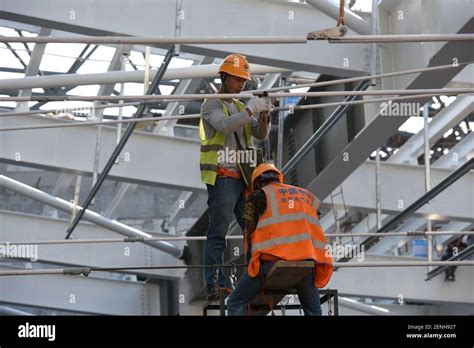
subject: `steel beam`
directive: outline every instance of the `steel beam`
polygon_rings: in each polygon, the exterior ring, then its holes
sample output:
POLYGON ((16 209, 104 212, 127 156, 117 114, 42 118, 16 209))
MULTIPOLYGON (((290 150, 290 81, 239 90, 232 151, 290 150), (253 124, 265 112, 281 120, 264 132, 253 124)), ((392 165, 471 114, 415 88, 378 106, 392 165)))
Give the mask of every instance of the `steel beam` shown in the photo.
MULTIPOLYGON (((200 179, 199 170, 199 141, 192 139, 176 138, 136 131, 122 152, 130 159, 111 169, 110 179, 146 185, 159 186, 202 192, 205 188, 200 179), (188 160, 179 162, 183 171, 176 172, 174 164, 178 163, 176 153, 188 160)), ((55 130, 29 133, 3 133, 0 139, 0 162, 34 167, 42 169, 91 176, 94 154, 96 131, 96 126, 88 126, 71 129, 64 129, 59 132, 55 130)), ((41 116, 17 116, 14 120, 0 117, 0 126, 29 124, 44 125, 56 123, 57 119, 41 116)), ((105 163, 116 142, 116 127, 103 126, 101 163, 105 163)))
MULTIPOLYGON (((4 176, 0 174, 0 185, 14 191, 25 195, 29 197, 67 212, 71 212, 74 208, 74 204, 53 196, 4 176)), ((84 211, 84 218, 100 226, 129 237, 151 237, 151 235, 116 221, 107 219, 95 212, 88 210, 80 210, 83 208, 77 205, 77 211, 84 211)), ((165 252, 177 258, 182 256, 182 249, 174 244, 165 242, 155 242, 145 242, 145 244, 157 249, 165 252)))
MULTIPOLYGON (((454 125, 463 119, 457 113, 466 116, 466 112, 472 112, 472 96, 460 96, 454 102, 444 109, 434 118, 430 124, 430 133, 433 138, 433 143, 441 137, 445 129, 454 125)), ((387 161, 387 163, 403 163, 403 162, 415 164, 414 160, 421 154, 423 141, 421 131, 411 137, 399 150, 396 154, 392 155, 387 161), (418 155, 413 156, 414 152, 418 155)), ((474 134, 470 134, 458 144, 452 149, 449 154, 443 156, 432 165, 441 168, 447 168, 459 165, 463 160, 469 150, 474 147, 474 134), (452 157, 455 152, 457 157, 452 157)), ((353 231, 359 231, 366 230, 371 233, 374 229, 376 225, 368 226, 369 222, 376 217, 371 212, 368 217, 354 228, 353 231)), ((332 214, 321 220, 326 222, 325 227, 329 230, 334 222, 331 218, 332 214)), ((415 230, 422 226, 420 219, 416 218, 417 224, 412 226, 415 230)), ((394 244, 394 241, 383 241, 381 242, 385 247, 389 243, 394 244)), ((389 215, 383 215, 383 222, 387 222, 389 215)), ((382 250, 382 247, 377 246, 377 250, 382 250)), ((407 228, 400 227, 404 230, 407 228)))
MULTIPOLYGON (((398 250, 392 250, 397 249, 403 245, 405 240, 406 244, 415 236, 401 236, 399 237, 391 238, 388 240, 385 239, 381 240, 371 248, 371 253, 376 254, 382 254, 386 253, 387 249, 392 252, 391 254, 395 255, 399 255, 398 250)), ((424 229, 426 224, 427 220, 423 218, 416 218, 416 217, 408 220, 402 224, 398 228, 397 226, 397 231, 418 231, 424 229)), ((363 241, 362 237, 358 242, 363 241)), ((390 220, 384 220, 385 223, 390 220)))
MULTIPOLYGON (((10 97, 0 97, 0 102, 17 101, 110 101, 129 100, 136 101, 153 101, 164 100, 168 101, 181 100, 197 100, 230 98, 249 99, 261 92, 258 91, 247 91, 242 93, 226 94, 196 94, 174 95, 138 95, 116 96, 53 96, 44 95, 25 97, 14 96, 10 97)), ((326 97, 351 96, 407 95, 411 96, 420 95, 420 97, 443 95, 455 95, 469 93, 474 93, 474 88, 446 88, 444 89, 421 89, 399 90, 377 90, 355 91, 340 91, 318 92, 272 92, 268 93, 268 97, 273 98, 296 97, 326 97)))
POLYGON ((169 225, 177 224, 180 218, 184 215, 185 207, 189 207, 197 198, 198 193, 194 193, 185 191, 181 193, 177 200, 171 205, 169 209, 165 215, 169 217, 169 225))
MULTIPOLYGON (((44 242, 54 240, 64 239, 64 232, 67 228, 69 220, 52 218, 0 210, 0 238, 2 242, 18 240, 29 242, 37 247, 39 261, 54 264, 82 267, 97 267, 104 268, 122 266, 128 266, 132 267, 160 265, 182 265, 182 262, 171 256, 145 244, 141 243, 92 243, 87 245, 70 243, 65 245, 33 244, 34 242, 44 242)), ((111 239, 116 238, 117 234, 100 226, 87 223, 81 223, 76 234, 77 238, 100 239, 111 239)), ((144 270, 140 272, 145 276, 149 276, 153 278, 181 278, 183 273, 180 269, 168 269, 166 270, 144 270)), ((174 241, 179 246, 184 242, 174 241)), ((123 272, 133 274, 135 272, 123 272)))
MULTIPOLYGON (((404 116, 394 117, 386 117, 382 116, 380 110, 375 109, 376 113, 372 119, 367 118, 365 127, 357 135, 321 173, 308 185, 308 189, 318 195, 319 199, 324 199, 359 166, 363 163, 370 154, 390 137, 408 118, 404 116)), ((438 87, 443 86, 460 72, 455 69, 451 69, 433 73, 429 72, 420 74, 405 86, 409 89, 421 88, 429 85, 438 87)), ((440 65, 444 62, 448 61, 454 56, 459 57, 460 61, 468 61, 473 59, 472 50, 468 49, 464 44, 453 42, 445 44, 431 60, 428 66, 440 65)), ((468 31, 474 23, 474 19, 471 19, 459 32, 468 31)), ((419 100, 413 100, 413 102, 425 103, 426 98, 419 100)))
MULTIPOLYGON (((72 182, 75 177, 74 175, 65 173, 60 173, 58 178, 55 184, 52 192, 51 195, 59 197, 63 196, 64 194, 68 189, 72 182)), ((43 208, 43 214, 48 215, 52 217, 58 218, 58 210, 46 205, 43 208)))
MULTIPOLYGON (((333 274, 329 284, 330 288, 337 288, 340 295, 345 296, 391 299, 395 301, 404 303, 412 301, 416 302, 437 303, 451 302, 460 303, 474 303, 474 290, 471 284, 474 276, 474 267, 458 267, 455 284, 448 284, 440 277, 433 279, 429 282, 425 282, 426 268, 422 267, 399 268, 393 267, 389 269, 375 267, 367 268, 341 268, 333 274)), ((386 256, 376 256, 365 253, 364 262, 420 262, 419 258, 386 256)), ((355 264, 359 262, 349 262, 355 264)))
MULTIPOLYGON (((46 44, 38 44, 34 46, 33 51, 30 56, 30 60, 28 65, 25 71, 25 77, 33 76, 37 75, 39 71, 39 67, 41 63, 46 46, 46 44)), ((28 106, 27 103, 18 103, 15 109, 16 111, 27 110, 28 106)), ((29 96, 33 93, 31 89, 27 89, 25 90, 20 90, 18 96, 29 96)), ((40 36, 46 36, 51 33, 51 29, 45 28, 40 28, 40 36)))
MULTIPOLYGON (((122 69, 123 55, 125 54, 129 54, 132 48, 132 45, 121 45, 116 49, 113 57, 108 68, 108 72, 114 71, 122 69)), ((102 133, 103 129, 100 125, 97 129, 96 145, 94 157, 93 180, 93 185, 96 183, 99 167, 101 147, 102 137, 102 133)), ((109 84, 107 85, 102 85, 99 90, 97 96, 110 95, 114 90, 115 84, 109 84)), ((100 108, 95 113, 94 118, 101 121, 103 119, 103 115, 104 109, 100 108)), ((121 123, 118 130, 117 128, 117 132, 120 132, 121 128, 121 123)), ((105 215, 106 217, 110 217, 110 215, 105 215)), ((121 108, 119 113, 121 116, 121 108)), ((115 205, 113 201, 111 205, 115 205)), ((117 142, 120 140, 118 138, 117 142)))
MULTIPOLYGON (((451 149, 449 153, 443 156, 433 163, 434 168, 435 167, 447 169, 456 166, 465 161, 466 154, 474 147, 474 133, 470 133, 455 146, 451 149), (457 156, 453 157, 454 153, 457 156)), ((370 222, 375 219, 374 214, 370 213, 367 218, 360 222, 352 231, 355 232, 365 231, 372 232, 376 230, 376 225, 370 222)), ((424 224, 426 220, 419 218, 409 219, 409 222, 400 226, 397 230, 419 230, 424 224)), ((472 224, 468 222, 458 222, 454 221, 449 223, 445 226, 445 229, 452 230, 467 230, 472 224)), ((381 252, 384 248, 391 245, 395 245, 397 241, 400 241, 404 238, 399 238, 396 240, 382 240, 374 247, 373 252, 377 250, 381 252)), ((321 219, 321 223, 325 222, 324 226, 329 230, 334 222, 330 220, 333 214, 326 214, 329 216, 326 216, 321 219)), ((451 238, 451 235, 437 240, 437 244, 444 244, 445 240, 451 238)), ((382 222, 385 223, 389 221, 390 215, 382 214, 383 219, 382 222)), ((393 160, 393 156, 386 161, 390 164, 393 160)), ((436 118, 431 122, 434 123, 437 118, 436 118)), ((403 157, 399 157, 401 160, 403 157)))
MULTIPOLYGON (((277 128, 276 154, 276 166, 283 169, 282 173, 285 174, 282 166, 283 160, 283 149, 284 143, 283 143, 285 119, 288 114, 287 110, 283 110, 278 113, 277 128)), ((286 85, 286 78, 281 76, 280 81, 280 85, 286 85)), ((280 101, 281 108, 285 108, 285 98, 282 98, 280 101)))
MULTIPOLYGON (((429 201, 436 197, 454 183, 467 174, 469 174, 470 170, 474 167, 474 157, 448 175, 448 176, 429 191, 423 195, 400 213, 379 229, 378 228, 377 233, 381 233, 387 232, 394 228, 399 222, 409 217, 429 201)), ((369 237, 360 244, 365 248, 368 249, 379 241, 380 237, 369 237)), ((472 221, 472 206, 473 208, 472 200, 474 195, 467 192, 466 195, 472 202, 468 203, 468 208, 471 212, 469 221, 472 221)), ((349 257, 345 257, 340 261, 346 262, 351 259, 349 257)), ((469 185, 465 187, 473 188, 473 185, 469 185)))
MULTIPOLYGON (((121 152, 132 134, 136 126, 136 123, 132 123, 128 127, 118 143, 114 149, 112 154, 105 165, 97 179, 83 204, 83 209, 78 211, 67 231, 66 240, 71 235, 86 210, 92 202, 100 187, 112 168, 121 152)), ((147 89, 147 95, 150 96, 159 91, 159 83, 171 60, 174 55, 174 47, 171 47, 167 53, 160 67, 151 84, 147 89)), ((137 119, 142 118, 146 108, 145 104, 140 104, 132 119, 137 119)))
POLYGON ((17 316, 29 316, 33 314, 26 312, 22 311, 6 306, 0 306, 0 315, 17 316))
MULTIPOLYGON (((76 74, 77 71, 97 49, 99 46, 95 46, 86 54, 90 47, 90 45, 86 45, 74 62, 70 67, 66 73, 67 74, 76 74)), ((56 95, 65 95, 71 90, 77 86, 70 86, 66 88, 62 87, 63 88, 55 88, 51 90, 56 95)), ((47 104, 47 100, 42 102, 38 102, 29 109, 31 110, 39 110, 41 106, 47 104)))
MULTIPOLYGON (((144 71, 137 71, 114 72, 91 74, 62 74, 38 77, 27 77, 19 79, 4 79, 0 80, 0 91, 16 89, 35 88, 47 88, 67 86, 93 85, 96 84, 110 84, 130 82, 142 83, 144 79, 144 71)), ((163 80, 188 79, 217 77, 218 65, 201 65, 182 68, 169 68, 163 77, 163 80)), ((289 72, 292 70, 254 64, 250 64, 250 70, 252 74, 260 74, 276 72, 289 72)), ((152 79, 157 72, 154 70, 150 70, 150 78, 152 79)))
POLYGON ((14 48, 8 43, 4 43, 5 45, 12 54, 24 68, 23 72, 27 69, 27 65, 23 60, 18 54, 14 48))
POLYGON ((126 193, 133 194, 133 193, 136 189, 138 186, 137 184, 133 184, 124 182, 122 182, 118 188, 115 194, 104 213, 104 216, 113 219, 117 219, 118 215, 117 215, 116 211, 120 203, 125 196, 126 193))
POLYGON ((259 86, 259 90, 271 90, 273 87, 278 81, 282 75, 281 73, 271 73, 267 75, 262 82, 260 88, 259 86))
POLYGON ((452 168, 457 166, 468 159, 467 157, 474 152, 474 133, 472 131, 468 134, 453 147, 449 151, 446 155, 444 155, 432 164, 434 167, 447 168, 452 168))
POLYGON ((362 303, 358 301, 347 297, 343 297, 339 296, 338 299, 338 305, 355 310, 360 312, 369 314, 374 315, 393 315, 397 312, 394 313, 384 307, 362 303))
MULTIPOLYGON (((448 153, 433 163, 435 167, 448 169, 450 166, 458 165, 463 162, 466 155, 474 146, 474 134, 469 134, 448 153), (457 157, 452 157, 455 152, 457 157)), ((371 213, 351 230, 355 233, 364 232, 373 232, 377 230, 375 223, 375 214, 371 213)), ((403 224, 397 228, 398 231, 409 230, 418 230, 425 224, 425 220, 420 218, 408 219, 408 222, 403 224)), ((404 239, 400 237, 393 239, 386 239, 382 240, 376 244, 372 252, 383 252, 385 248, 392 246, 404 239)), ((460 222, 454 221, 447 224, 445 229, 452 230, 466 230, 471 227, 472 222, 460 222)), ((321 223, 325 231, 330 231, 334 223, 333 214, 328 213, 321 219, 321 223)), ((382 224, 386 223, 394 216, 382 214, 382 224)), ((442 244, 451 236, 443 237, 436 244, 442 244)), ((394 160, 393 156, 388 159, 387 163, 392 163, 394 160)), ((357 238, 356 243, 362 242, 362 238, 357 238)), ((405 157, 397 157, 396 160, 401 160, 405 157)), ((411 179, 407 179, 407 182, 411 182, 411 179)), ((355 171, 353 175, 357 175, 355 171)), ((406 146, 408 142, 403 145, 406 146)), ((351 237, 349 233, 348 238, 351 237)), ((432 123, 437 119, 435 118, 432 123)), ((422 193, 420 189, 420 194, 422 193)))
MULTIPOLYGON (((429 130, 430 146, 433 146, 443 135, 448 129, 458 124, 471 113, 474 112, 474 95, 464 95, 458 97, 455 101, 436 115, 429 124, 429 130)), ((403 163, 418 164, 417 159, 420 156, 424 153, 424 143, 423 132, 420 131, 412 136, 410 138, 398 151, 390 157, 390 162, 397 163, 403 163)))
MULTIPOLYGON (((173 92, 173 94, 181 95, 182 94, 194 93, 201 83, 201 79, 185 79, 181 80, 179 84, 173 92)), ((153 133, 166 135, 173 136, 174 134, 173 128, 177 121, 178 120, 166 120, 168 121, 161 122, 154 128, 153 133)), ((179 102, 174 102, 168 104, 162 116, 168 116, 180 114, 184 114, 184 108, 182 112, 178 109, 180 105, 184 107, 187 103, 179 102)), ((202 57, 197 61, 195 62, 195 66, 211 64, 214 58, 211 57, 202 57)))
MULTIPOLYGON (((443 227, 446 228, 455 228, 456 230, 463 231, 471 230, 474 224, 474 221, 468 222, 462 222, 452 221, 450 222, 443 227)), ((448 241, 452 239, 453 239, 454 236, 444 235, 442 236, 437 236, 435 240, 435 248, 439 247, 437 246, 442 246, 442 251, 444 251, 448 241)))
MULTIPOLYGON (((345 115, 347 111, 350 107, 346 105, 337 107, 336 109, 314 134, 309 138, 306 142, 298 151, 295 155, 286 162, 282 169, 283 174, 285 174, 292 170, 295 165, 305 156, 308 151, 310 151, 321 138, 326 135, 333 126, 345 115)), ((359 83, 356 87, 354 91, 360 92, 364 91, 369 87, 369 83, 366 81, 359 83)), ((344 102, 348 102, 356 100, 358 98, 355 96, 349 96, 345 98, 344 102)))
MULTIPOLYGON (((89 5, 75 3, 70 0, 66 0, 59 5, 49 0, 43 1, 41 6, 35 6, 21 0, 13 5, 4 5, 0 14, 1 18, 89 35, 114 35, 145 36, 156 33, 165 37, 175 36, 176 19, 176 0, 165 0, 147 5, 148 14, 144 15, 142 9, 134 7, 129 0, 118 0, 113 8, 104 4, 95 4, 92 11, 89 5), (75 20, 71 21, 57 13, 70 11, 71 8, 79 14, 87 10, 88 16, 76 16, 75 20), (108 18, 116 20, 104 20, 103 13, 109 13, 108 18), (128 8, 126 17, 120 9, 128 8)), ((235 36, 259 35, 266 36, 305 36, 310 31, 334 27, 334 20, 305 4, 295 2, 277 3, 264 1, 242 0, 238 2, 222 0, 216 8, 214 0, 183 1, 185 20, 181 20, 180 37, 206 37, 216 35, 216 28, 220 28, 219 35, 230 37, 235 36), (209 22, 196 21, 188 18, 207 18, 209 9, 213 8, 213 20, 209 22), (272 20, 280 17, 279 26, 267 26, 265 20, 272 20), (237 26, 228 25, 235 21, 236 15, 244 20, 243 25, 237 26)), ((225 46, 182 44, 179 51, 223 58, 230 52, 238 52, 247 56, 251 62, 274 65, 295 70, 304 70, 339 76, 353 76, 360 75, 364 69, 363 47, 357 47, 349 51, 340 45, 326 50, 327 42, 314 42, 307 45, 280 44, 279 55, 275 55, 273 45, 242 45, 229 44, 225 46), (346 57, 351 61, 350 65, 344 67, 342 63, 346 57)))
MULTIPOLYGON (((122 45, 117 47, 108 68, 108 72, 119 71, 121 70, 122 55, 129 54, 133 46, 129 45, 122 45)), ((99 90, 97 94, 99 96, 104 96, 112 94, 114 90, 115 84, 111 83, 112 84, 107 84, 101 85, 99 90)), ((99 119, 102 119, 104 109, 98 109, 95 116, 99 119)))
MULTIPOLYGON (((40 307, 56 310, 79 312, 84 314, 105 315, 160 315, 160 304, 159 300, 160 286, 155 283, 138 283, 92 277, 65 276, 59 275, 49 275, 47 276, 13 277, 0 277, 0 284, 1 294, 0 301, 6 304, 40 307)), ((4 270, 13 269, 2 264, 0 268, 4 270)))
MULTIPOLYGON (((387 163, 381 163, 382 199, 382 212, 389 215, 398 214, 414 202, 416 198, 424 195, 424 168, 419 166, 387 163)), ((413 216, 422 217, 437 217, 443 219, 465 221, 472 220, 474 203, 474 173, 467 173, 428 204, 415 211, 413 216), (455 196, 457 204, 445 204, 455 196)), ((364 190, 360 190, 360 182, 375 182, 375 162, 367 161, 342 183, 346 206, 373 212, 375 211, 374 199, 375 195, 375 185, 365 185, 364 190)), ((448 169, 432 168, 431 175, 433 187, 443 181, 452 172, 448 169)), ((328 197, 323 203, 330 207, 331 202, 328 197)), ((342 202, 334 201, 339 207, 342 202)))

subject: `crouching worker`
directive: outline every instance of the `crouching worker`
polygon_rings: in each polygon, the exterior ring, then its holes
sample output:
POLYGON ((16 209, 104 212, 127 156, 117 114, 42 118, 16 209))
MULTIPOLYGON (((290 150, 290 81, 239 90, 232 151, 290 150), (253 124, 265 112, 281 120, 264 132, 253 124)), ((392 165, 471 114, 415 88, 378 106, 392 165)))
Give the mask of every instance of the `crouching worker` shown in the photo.
POLYGON ((253 173, 251 181, 253 192, 247 199, 244 209, 243 217, 245 221, 245 235, 247 246, 247 253, 251 253, 248 266, 228 300, 228 315, 246 315, 248 310, 249 302, 260 292, 265 276, 277 260, 295 261, 312 260, 316 261, 314 272, 310 273, 297 284, 296 289, 304 314, 316 316, 322 314, 318 288, 324 287, 328 283, 333 271, 331 258, 325 254, 325 246, 327 242, 319 223, 318 212, 320 200, 307 190, 297 187, 283 184, 283 174, 272 164, 260 164, 253 173))

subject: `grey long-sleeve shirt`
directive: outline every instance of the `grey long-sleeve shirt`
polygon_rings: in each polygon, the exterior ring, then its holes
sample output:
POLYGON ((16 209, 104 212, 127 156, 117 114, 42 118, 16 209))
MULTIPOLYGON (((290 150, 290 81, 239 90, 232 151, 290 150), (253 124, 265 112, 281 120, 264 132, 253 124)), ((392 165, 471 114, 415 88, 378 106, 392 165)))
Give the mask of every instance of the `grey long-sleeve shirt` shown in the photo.
MULTIPOLYGON (((245 138, 243 132, 243 126, 249 122, 252 127, 252 136, 261 140, 265 140, 268 136, 270 128, 268 124, 264 122, 258 122, 260 114, 249 117, 246 111, 239 112, 238 107, 233 102, 224 100, 229 110, 230 116, 225 115, 222 108, 221 100, 217 99, 204 100, 201 111, 206 138, 212 138, 217 130, 225 134, 224 149, 233 150, 238 150, 233 133, 237 132, 241 144, 245 147, 245 138)), ((235 163, 221 162, 220 165, 233 170, 240 171, 235 163)))

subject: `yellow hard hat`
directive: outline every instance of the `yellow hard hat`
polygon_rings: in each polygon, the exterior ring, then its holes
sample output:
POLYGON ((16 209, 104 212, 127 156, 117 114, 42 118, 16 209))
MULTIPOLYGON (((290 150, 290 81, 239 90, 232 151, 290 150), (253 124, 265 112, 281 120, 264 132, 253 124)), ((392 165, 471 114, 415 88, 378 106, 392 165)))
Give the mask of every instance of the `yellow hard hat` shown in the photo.
POLYGON ((252 174, 251 181, 251 190, 253 193, 254 189, 254 184, 258 177, 267 172, 273 172, 277 173, 279 182, 283 184, 283 175, 280 170, 276 168, 273 164, 269 163, 263 163, 265 164, 261 164, 256 167, 252 174))
POLYGON ((225 58, 219 69, 218 73, 220 74, 222 72, 235 76, 243 78, 250 81, 249 65, 247 60, 245 56, 238 54, 231 54, 225 58))

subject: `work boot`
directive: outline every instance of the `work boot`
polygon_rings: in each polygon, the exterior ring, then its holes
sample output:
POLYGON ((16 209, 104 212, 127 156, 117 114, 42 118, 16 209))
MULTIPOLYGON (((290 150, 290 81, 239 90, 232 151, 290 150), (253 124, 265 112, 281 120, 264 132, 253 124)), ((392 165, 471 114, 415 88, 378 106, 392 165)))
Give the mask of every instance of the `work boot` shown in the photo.
POLYGON ((455 281, 455 277, 454 273, 450 272, 446 272, 445 275, 445 277, 444 281, 447 282, 453 282, 455 281))

